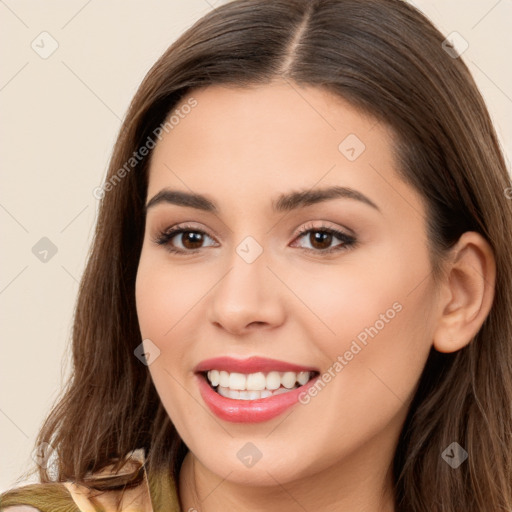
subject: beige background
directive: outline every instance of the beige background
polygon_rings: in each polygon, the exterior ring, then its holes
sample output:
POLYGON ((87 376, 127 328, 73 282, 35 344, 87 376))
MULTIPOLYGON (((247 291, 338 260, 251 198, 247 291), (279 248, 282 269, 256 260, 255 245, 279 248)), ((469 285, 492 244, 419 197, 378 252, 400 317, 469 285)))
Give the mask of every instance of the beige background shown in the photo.
MULTIPOLYGON (((97 203, 91 192, 103 179, 113 143, 131 97, 151 65, 177 36, 220 1, 194 0, 141 1, 125 0, 50 0, 45 2, 0 0, 0 38, 3 64, 0 72, 1 146, 1 168, 3 184, 0 194, 0 223, 3 240, 3 262, 0 272, 0 306, 2 313, 2 356, 0 360, 0 492, 15 485, 17 477, 32 464, 31 454, 38 429, 69 370, 67 344, 70 336, 73 308, 95 220, 97 203), (43 263, 32 253, 32 247, 43 237, 49 238, 58 250, 43 263), (45 60, 31 47, 32 43, 40 53, 51 50, 54 39, 59 48, 45 60), (39 36, 44 30, 52 36, 39 36)), ((484 95, 498 130, 508 161, 512 152, 512 74, 510 69, 512 0, 414 0, 414 4, 425 12, 446 35, 456 30, 470 45, 463 55, 484 95)))

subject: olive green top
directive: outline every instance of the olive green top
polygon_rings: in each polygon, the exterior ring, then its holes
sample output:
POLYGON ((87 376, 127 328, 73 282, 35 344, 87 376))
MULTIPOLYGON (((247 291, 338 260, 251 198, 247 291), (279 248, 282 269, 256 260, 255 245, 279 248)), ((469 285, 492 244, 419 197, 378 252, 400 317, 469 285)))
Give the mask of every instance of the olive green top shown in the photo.
MULTIPOLYGON (((175 483, 169 470, 158 474, 150 474, 144 466, 144 481, 135 487, 117 491, 107 491, 102 493, 71 482, 31 484, 11 489, 0 495, 0 511, 9 506, 22 505, 34 507, 42 512, 112 512, 116 511, 129 512, 181 512, 175 483)), ((143 450, 136 450, 130 458, 134 457, 138 460, 143 460, 143 450)))

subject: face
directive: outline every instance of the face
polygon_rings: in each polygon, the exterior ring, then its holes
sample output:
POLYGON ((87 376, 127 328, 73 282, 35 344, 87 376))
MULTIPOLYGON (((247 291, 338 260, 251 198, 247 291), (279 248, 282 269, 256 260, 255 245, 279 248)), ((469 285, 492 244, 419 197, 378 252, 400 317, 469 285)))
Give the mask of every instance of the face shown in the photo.
POLYGON ((136 284, 137 312, 144 346, 150 357, 149 371, 164 406, 181 437, 201 467, 232 482, 260 485, 291 482, 335 467, 364 472, 389 465, 411 399, 431 347, 436 296, 428 253, 424 204, 421 197, 397 176, 391 131, 325 90, 277 82, 270 85, 248 88, 211 87, 195 91, 177 107, 178 117, 154 148, 149 173, 146 227, 136 284), (205 196, 202 201, 172 192, 205 196))

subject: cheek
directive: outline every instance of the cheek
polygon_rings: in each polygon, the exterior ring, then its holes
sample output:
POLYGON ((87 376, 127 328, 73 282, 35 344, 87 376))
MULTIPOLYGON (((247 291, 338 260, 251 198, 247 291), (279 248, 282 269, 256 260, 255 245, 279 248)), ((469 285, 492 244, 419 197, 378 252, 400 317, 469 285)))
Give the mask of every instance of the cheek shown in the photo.
POLYGON ((407 295, 410 291, 410 275, 406 274, 395 266, 388 268, 369 263, 352 261, 338 268, 326 267, 297 273, 302 276, 294 281, 294 292, 296 296, 303 299, 302 314, 295 316, 294 321, 298 318, 311 341, 322 346, 322 350, 332 360, 349 349, 352 340, 357 339, 363 343, 370 338, 369 329, 375 334, 374 325, 379 334, 389 330, 389 325, 401 323, 399 317, 404 316, 402 310, 415 297, 407 295))
MULTIPOLYGON (((298 294, 308 299, 308 305, 322 321, 309 314, 310 321, 303 321, 311 340, 315 340, 325 358, 328 384, 342 403, 351 404, 352 411, 364 414, 369 408, 389 415, 408 402, 422 371, 432 344, 435 318, 432 313, 435 305, 435 293, 429 274, 430 269, 427 252, 400 248, 397 244, 386 251, 382 250, 365 258, 346 258, 344 267, 338 272, 333 272, 331 267, 322 269, 298 283, 298 294)), ((326 401, 328 393, 322 392, 326 401)))
MULTIPOLYGON (((367 427, 369 431, 376 430, 388 422, 400 411, 409 405, 422 372, 432 344, 434 295, 429 282, 419 286, 412 292, 406 280, 393 280, 393 276, 387 275, 389 281, 377 283, 373 289, 360 290, 350 297, 345 296, 341 299, 342 309, 347 314, 340 314, 333 328, 339 334, 333 343, 324 343, 324 353, 328 354, 331 361, 329 373, 336 375, 331 379, 332 391, 336 401, 344 406, 335 424, 343 423, 348 431, 352 428, 350 424, 354 419, 368 416, 368 411, 372 411, 372 418, 368 418, 367 427), (350 410, 350 418, 345 415, 350 410)), ((328 407, 328 392, 320 399, 325 401, 319 408, 328 407)))
POLYGON ((146 257, 143 252, 139 265, 136 283, 136 299, 137 313, 142 336, 149 338, 155 338, 156 342, 169 338, 179 326, 178 322, 185 318, 198 304, 211 285, 207 273, 201 270, 188 268, 180 265, 170 265, 164 257, 155 258, 150 255, 146 257))
POLYGON ((169 263, 165 256, 143 251, 138 268, 136 283, 136 308, 142 339, 148 339, 158 347, 159 355, 149 367, 152 378, 167 411, 175 422, 186 416, 182 408, 187 405, 188 396, 183 395, 184 379, 191 377, 191 373, 186 375, 187 369, 192 368, 194 354, 193 349, 199 337, 200 322, 205 320, 200 313, 201 301, 215 282, 215 277, 205 269, 200 269, 169 263))
POLYGON ((343 309, 338 310, 339 315, 333 326, 338 335, 329 337, 317 335, 316 340, 329 360, 321 375, 322 384, 318 384, 316 394, 303 397, 305 419, 304 427, 298 435, 307 438, 313 420, 319 438, 312 445, 304 448, 314 461, 316 453, 326 453, 323 463, 331 456, 333 464, 341 455, 364 445, 388 428, 396 433, 404 419, 430 350, 431 338, 428 316, 430 293, 427 287, 420 287, 408 296, 409 289, 404 287, 405 292, 400 292, 396 286, 376 286, 373 292, 368 294, 363 290, 359 290, 358 294, 340 299, 343 309))
POLYGON ((364 240, 362 246, 354 251, 343 254, 336 264, 318 265, 299 263, 298 269, 291 269, 287 280, 292 283, 296 294, 314 315, 307 316, 317 324, 317 332, 323 333, 328 349, 330 339, 337 350, 336 340, 352 339, 365 329, 380 320, 380 315, 391 309, 388 315, 394 319, 393 305, 398 302, 404 306, 409 302, 414 305, 413 310, 421 309, 421 303, 415 304, 416 295, 413 291, 430 273, 430 264, 425 240, 419 236, 412 226, 403 229, 397 233, 373 233, 370 241, 364 240))

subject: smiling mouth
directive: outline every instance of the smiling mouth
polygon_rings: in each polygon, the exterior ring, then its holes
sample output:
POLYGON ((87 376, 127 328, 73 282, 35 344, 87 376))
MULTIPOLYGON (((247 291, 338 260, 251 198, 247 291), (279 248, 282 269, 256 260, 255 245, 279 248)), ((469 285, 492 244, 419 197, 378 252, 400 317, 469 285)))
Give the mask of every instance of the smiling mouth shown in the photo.
POLYGON ((224 397, 239 400, 256 400, 290 392, 306 384, 312 379, 319 375, 318 371, 286 372, 272 371, 264 373, 260 372, 248 374, 218 370, 213 369, 208 371, 200 372, 213 390, 220 395, 224 397))

